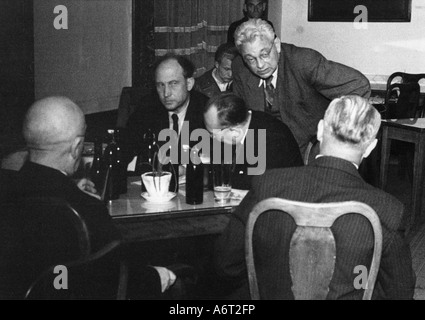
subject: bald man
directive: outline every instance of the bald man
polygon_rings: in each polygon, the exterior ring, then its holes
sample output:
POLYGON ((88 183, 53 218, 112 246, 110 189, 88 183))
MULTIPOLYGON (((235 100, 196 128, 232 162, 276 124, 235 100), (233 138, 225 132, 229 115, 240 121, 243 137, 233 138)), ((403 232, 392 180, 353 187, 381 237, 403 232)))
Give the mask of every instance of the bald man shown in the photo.
MULTIPOLYGON (((121 239, 121 235, 114 225, 105 205, 99 200, 80 190, 71 178, 77 169, 80 162, 83 148, 86 126, 84 114, 76 104, 66 97, 49 97, 33 103, 25 117, 23 127, 23 133, 29 152, 29 158, 20 171, 17 180, 17 198, 24 200, 28 197, 53 197, 63 199, 69 203, 80 215, 85 220, 89 232, 92 252, 96 252, 112 241, 121 239)), ((30 261, 30 269, 19 269, 28 281, 33 280, 46 268, 59 262, 75 260, 78 255, 78 245, 69 230, 69 225, 62 221, 55 221, 57 228, 50 228, 51 234, 46 234, 30 228, 36 235, 33 242, 23 249, 21 256, 23 261, 17 266, 26 265, 30 261), (50 244, 46 239, 55 239, 50 244)), ((136 280, 144 294, 156 296, 167 289, 174 283, 176 276, 166 268, 138 266, 136 280)), ((27 289, 30 283, 23 283, 22 287, 27 289)), ((133 282, 132 287, 138 287, 133 282)))

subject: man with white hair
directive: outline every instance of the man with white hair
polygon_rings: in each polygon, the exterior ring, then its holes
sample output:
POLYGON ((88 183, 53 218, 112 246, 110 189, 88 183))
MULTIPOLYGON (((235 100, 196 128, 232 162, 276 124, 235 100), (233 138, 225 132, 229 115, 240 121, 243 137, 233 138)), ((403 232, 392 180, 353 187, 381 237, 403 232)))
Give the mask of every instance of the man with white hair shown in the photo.
MULTIPOLYGON (((380 219, 383 235, 383 251, 377 280, 372 299, 413 299, 415 280, 409 247, 404 237, 404 231, 401 223, 404 212, 404 205, 391 195, 366 183, 361 177, 357 170, 363 158, 367 157, 376 145, 381 119, 380 114, 365 99, 358 96, 343 96, 332 101, 322 120, 318 124, 317 137, 320 142, 320 154, 306 166, 271 170, 254 179, 252 188, 231 218, 227 228, 218 240, 215 257, 218 274, 223 279, 232 298, 249 298, 244 246, 245 228, 250 213, 255 204, 267 198, 276 197, 296 201, 319 203, 350 201, 364 202, 375 210, 380 219)), ((291 289, 292 282, 289 271, 288 255, 281 254, 282 248, 288 248, 296 226, 293 220, 286 215, 277 215, 271 211, 268 217, 258 220, 254 238, 262 241, 254 244, 257 268, 264 298, 269 299, 294 299, 291 289)), ((374 240, 369 223, 357 215, 347 215, 337 220, 331 229, 336 239, 336 264, 327 299, 361 299, 364 291, 355 287, 355 279, 359 274, 354 271, 356 266, 369 266, 374 240)))
MULTIPOLYGON (((105 205, 100 200, 81 190, 71 178, 78 168, 81 158, 86 128, 85 117, 81 109, 72 101, 65 97, 54 96, 45 98, 35 102, 29 109, 25 117, 23 127, 23 134, 29 153, 28 161, 24 164, 18 174, 15 200, 24 201, 28 198, 59 198, 69 203, 79 214, 86 223, 90 239, 91 253, 94 253, 113 241, 121 239, 121 235, 114 225, 105 205)), ((8 277, 15 275, 17 279, 13 289, 16 294, 21 290, 28 289, 30 283, 46 269, 50 266, 79 258, 78 246, 68 224, 60 219, 55 220, 48 226, 42 226, 50 232, 39 230, 31 226, 33 215, 29 214, 22 223, 34 234, 16 235, 16 241, 10 240, 18 248, 13 256, 17 261, 14 266, 7 266, 8 261, 1 260, 0 270, 9 270, 8 277), (29 241, 24 239, 34 239, 29 241)), ((136 266, 130 265, 131 271, 136 267, 134 276, 136 280, 131 283, 132 288, 139 286, 139 292, 131 292, 142 296, 157 296, 171 286, 176 279, 175 273, 163 267, 136 266)), ((104 271, 107 276, 114 277, 113 271, 115 264, 120 261, 111 261, 110 265, 106 266, 95 275, 104 280, 104 271)), ((4 243, 4 239, 0 237, 0 257, 2 257, 3 251, 8 245, 4 243)), ((1 225, 1 230, 6 230, 9 226, 1 225)), ((2 290, 2 278, 0 278, 0 293, 2 290)), ((87 182, 88 188, 93 186, 87 182)))
POLYGON ((235 31, 235 44, 241 54, 232 63, 234 81, 233 92, 243 98, 250 109, 269 113, 286 124, 294 135, 303 156, 309 141, 315 136, 317 126, 331 100, 342 95, 359 95, 366 98, 370 97, 370 85, 368 79, 358 71, 350 67, 328 60, 315 50, 304 48, 281 42, 271 27, 266 21, 258 19, 245 22, 235 31))

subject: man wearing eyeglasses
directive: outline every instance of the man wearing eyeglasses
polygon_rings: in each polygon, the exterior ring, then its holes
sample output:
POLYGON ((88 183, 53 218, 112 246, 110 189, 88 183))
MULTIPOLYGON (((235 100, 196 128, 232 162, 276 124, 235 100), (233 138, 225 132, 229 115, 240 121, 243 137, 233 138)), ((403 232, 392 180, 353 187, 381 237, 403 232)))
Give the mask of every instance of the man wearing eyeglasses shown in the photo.
MULTIPOLYGON (((254 19, 264 19, 267 7, 267 1, 263 0, 245 0, 244 7, 244 18, 241 19, 234 22, 229 26, 227 38, 227 42, 235 44, 234 38, 234 34, 237 28, 243 23, 249 20, 254 19)), ((273 28, 273 24, 270 21, 266 21, 272 26, 273 28)))
POLYGON ((304 155, 309 141, 315 137, 317 125, 331 100, 340 96, 356 94, 366 98, 370 97, 370 85, 368 79, 360 72, 350 67, 328 60, 317 51, 307 48, 297 47, 291 44, 281 43, 273 29, 266 21, 259 19, 243 23, 235 32, 235 42, 240 54, 233 62, 232 67, 234 79, 233 92, 243 98, 250 109, 266 112, 285 123, 291 130, 297 141, 302 155, 304 155))

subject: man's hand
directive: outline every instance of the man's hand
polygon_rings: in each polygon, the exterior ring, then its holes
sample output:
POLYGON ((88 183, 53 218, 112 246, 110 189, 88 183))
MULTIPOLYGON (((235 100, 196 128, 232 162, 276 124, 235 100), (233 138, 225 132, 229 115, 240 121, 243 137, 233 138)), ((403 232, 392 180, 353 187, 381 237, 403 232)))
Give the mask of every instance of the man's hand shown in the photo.
POLYGON ((81 191, 82 191, 91 196, 97 198, 95 199, 101 200, 101 198, 97 193, 97 191, 94 184, 91 180, 84 178, 76 182, 77 186, 81 191))
POLYGON ((164 267, 160 267, 154 266, 155 270, 156 269, 160 276, 161 282, 161 292, 164 293, 167 289, 173 285, 176 280, 176 275, 170 270, 164 267))

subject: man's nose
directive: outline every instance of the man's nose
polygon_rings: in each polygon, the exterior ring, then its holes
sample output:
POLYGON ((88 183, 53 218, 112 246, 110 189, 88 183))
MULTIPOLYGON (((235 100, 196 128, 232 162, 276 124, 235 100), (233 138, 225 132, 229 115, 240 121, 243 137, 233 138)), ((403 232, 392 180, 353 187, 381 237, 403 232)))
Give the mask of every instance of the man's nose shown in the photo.
POLYGON ((262 69, 263 68, 265 63, 264 62, 261 58, 257 58, 256 63, 257 61, 257 67, 258 69, 262 69))
POLYGON ((171 95, 171 91, 168 85, 164 86, 164 95, 165 97, 169 97, 171 95))

